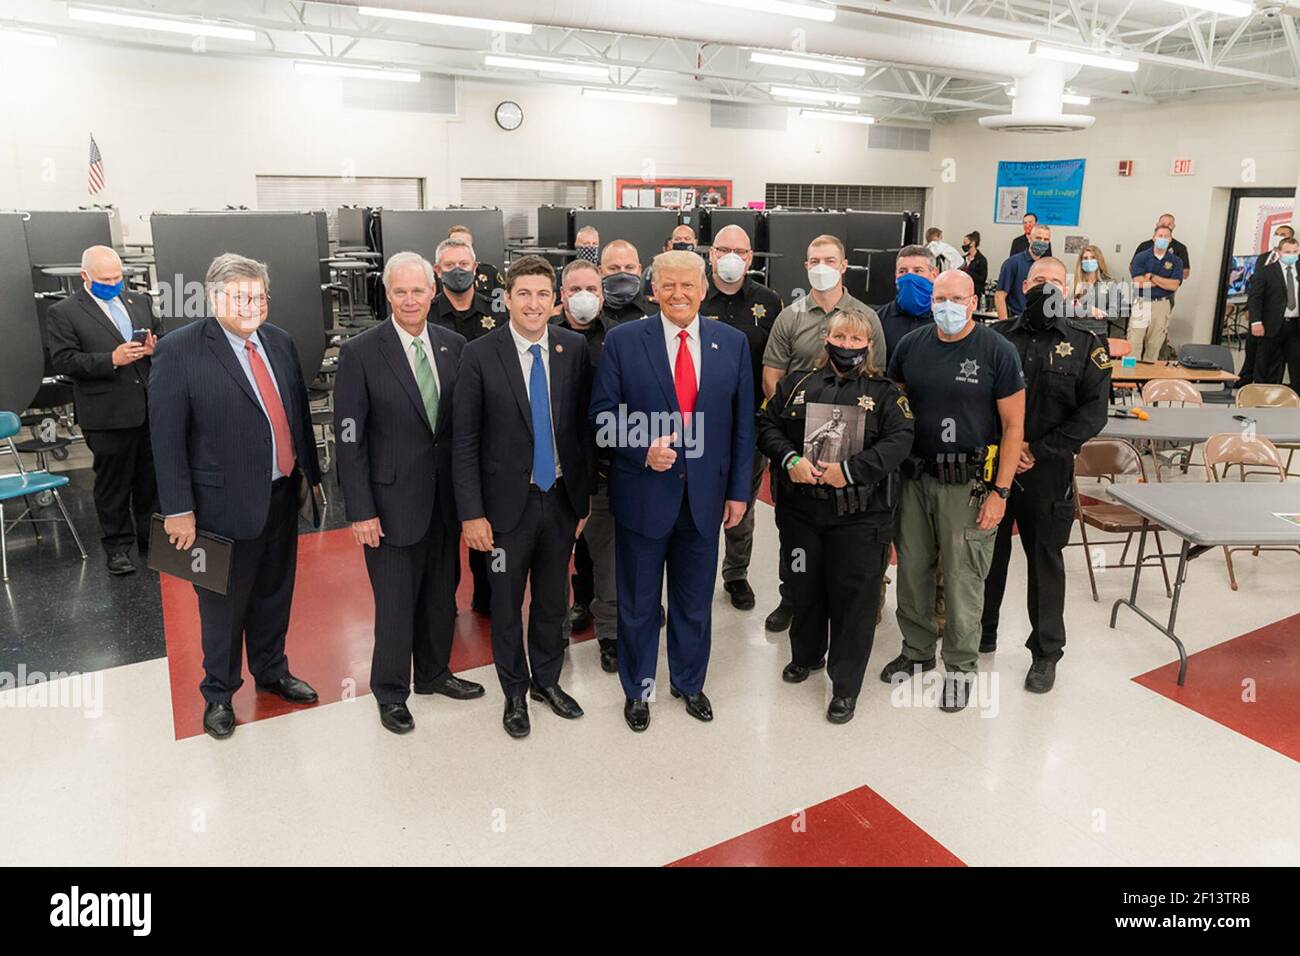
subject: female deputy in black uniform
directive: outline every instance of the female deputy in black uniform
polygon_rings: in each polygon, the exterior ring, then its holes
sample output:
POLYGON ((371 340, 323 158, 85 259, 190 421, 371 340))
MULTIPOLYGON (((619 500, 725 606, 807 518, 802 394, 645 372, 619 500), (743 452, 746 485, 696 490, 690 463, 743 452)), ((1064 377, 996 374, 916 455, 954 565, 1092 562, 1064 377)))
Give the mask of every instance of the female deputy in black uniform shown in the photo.
POLYGON ((913 445, 912 414, 900 389, 881 375, 870 359, 870 320, 864 312, 850 309, 832 315, 825 333, 825 354, 813 369, 787 373, 765 404, 758 425, 758 448, 773 464, 776 519, 784 546, 790 549, 793 616, 790 632, 792 659, 781 675, 789 683, 803 682, 815 670, 827 665, 834 691, 826 716, 834 724, 851 721, 871 650, 894 522, 898 470, 913 445))

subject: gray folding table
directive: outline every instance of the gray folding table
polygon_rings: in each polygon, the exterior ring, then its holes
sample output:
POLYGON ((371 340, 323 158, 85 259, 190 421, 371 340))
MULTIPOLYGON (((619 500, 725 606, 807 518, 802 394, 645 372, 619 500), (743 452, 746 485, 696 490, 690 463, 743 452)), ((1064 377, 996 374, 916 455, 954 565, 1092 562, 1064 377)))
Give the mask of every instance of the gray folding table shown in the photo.
POLYGON ((1174 631, 1181 590, 1189 561, 1219 546, 1300 546, 1300 483, 1242 482, 1183 482, 1168 484, 1116 484, 1107 489, 1111 498, 1140 515, 1143 520, 1130 597, 1114 602, 1109 626, 1114 629, 1120 606, 1128 606, 1176 644, 1180 660, 1178 684, 1184 685, 1188 659, 1184 646, 1174 631), (1182 539, 1167 626, 1162 624, 1136 604, 1148 528, 1153 525, 1167 530, 1182 539), (1294 520, 1279 516, 1292 515, 1294 520))
POLYGON ((1231 406, 1205 406, 1201 407, 1157 407, 1144 409, 1150 417, 1148 421, 1132 418, 1109 418, 1099 437, 1125 439, 1130 441, 1153 440, 1200 443, 1217 433, 1243 433, 1251 427, 1256 435, 1274 442, 1291 443, 1300 442, 1300 408, 1257 407, 1253 408, 1238 408, 1231 406))

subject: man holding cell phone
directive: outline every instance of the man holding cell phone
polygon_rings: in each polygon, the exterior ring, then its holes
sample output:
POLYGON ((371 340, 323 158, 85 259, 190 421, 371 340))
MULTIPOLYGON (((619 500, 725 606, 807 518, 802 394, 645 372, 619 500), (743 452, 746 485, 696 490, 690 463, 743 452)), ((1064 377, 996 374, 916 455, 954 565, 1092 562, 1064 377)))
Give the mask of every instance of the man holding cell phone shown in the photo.
POLYGON ((94 245, 83 252, 81 267, 82 288, 51 307, 47 316, 48 349, 55 372, 71 378, 78 425, 93 455, 94 499, 110 574, 127 575, 137 570, 130 553, 133 540, 142 556, 147 552, 151 516, 157 509, 157 494, 148 420, 147 396, 151 359, 162 326, 147 295, 125 290, 121 260, 111 247, 94 245))

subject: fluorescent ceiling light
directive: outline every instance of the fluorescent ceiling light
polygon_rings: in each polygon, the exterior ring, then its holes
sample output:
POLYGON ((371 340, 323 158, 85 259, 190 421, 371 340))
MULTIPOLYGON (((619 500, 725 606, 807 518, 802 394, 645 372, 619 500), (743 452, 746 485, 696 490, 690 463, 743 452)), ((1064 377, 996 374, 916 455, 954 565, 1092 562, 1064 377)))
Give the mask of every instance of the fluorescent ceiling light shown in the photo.
POLYGON ((832 22, 835 17, 835 8, 828 4, 808 4, 789 2, 789 0, 704 0, 711 4, 739 8, 749 11, 757 11, 825 22, 832 22))
POLYGON ((1184 6, 1215 12, 1228 17, 1244 17, 1250 15, 1253 11, 1252 4, 1239 0, 1169 0, 1169 2, 1184 6))
MULTIPOLYGON (((1087 106, 1092 102, 1091 97, 1066 92, 1061 95, 1061 102, 1068 105, 1087 106)), ((1015 98, 1017 94, 1017 88, 1013 86, 1007 89, 1007 95, 1011 98, 1015 98)))
POLYGON ((608 67, 590 65, 561 61, 528 58, 512 56, 503 56, 490 54, 485 56, 485 65, 516 69, 521 69, 564 74, 607 78, 609 71, 608 67))
POLYGON ((256 31, 250 28, 223 24, 211 21, 175 19, 139 15, 96 7, 82 7, 69 5, 67 14, 73 20, 154 31, 250 42, 255 42, 257 38, 256 31))
POLYGON ((322 75, 397 82, 420 82, 421 75, 418 71, 408 70, 401 70, 305 61, 295 61, 294 66, 296 72, 307 75, 322 75))
POLYGON ((583 88, 582 95, 598 99, 644 102, 664 105, 676 105, 678 101, 675 96, 614 89, 583 88))
POLYGON ((852 76, 865 76, 865 67, 844 61, 777 54, 760 51, 755 51, 750 53, 750 62, 852 76))
POLYGON ((1139 65, 1136 61, 1105 54, 1090 53, 1032 43, 1031 54, 1048 59, 1132 73, 1138 71, 1139 65))
POLYGON ((867 115, 808 109, 801 109, 799 115, 817 119, 870 125, 874 123, 874 117, 867 115))
POLYGON ((57 47, 57 37, 52 34, 21 30, 0 29, 0 41, 7 41, 36 47, 51 48, 57 47))
POLYGON ((471 29, 480 29, 498 32, 520 34, 531 34, 534 27, 530 24, 518 22, 474 17, 466 17, 424 12, 361 6, 357 9, 360 15, 381 18, 395 19, 471 29))
POLYGON ((858 105, 861 101, 861 97, 855 94, 824 90, 771 86, 770 93, 774 96, 811 102, 834 103, 846 105, 858 105))

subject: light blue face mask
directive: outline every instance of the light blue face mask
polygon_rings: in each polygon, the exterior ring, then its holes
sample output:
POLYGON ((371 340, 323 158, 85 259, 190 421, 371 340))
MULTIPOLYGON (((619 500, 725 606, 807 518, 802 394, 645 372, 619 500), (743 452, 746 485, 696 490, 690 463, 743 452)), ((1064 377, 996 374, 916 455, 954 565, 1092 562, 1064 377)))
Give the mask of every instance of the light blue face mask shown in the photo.
POLYGON ((1164 237, 1158 237, 1153 240, 1153 244, 1156 249, 1162 252, 1166 251, 1170 247, 1171 240, 1164 237))
POLYGON ((1092 273, 1097 271, 1099 267, 1099 261, 1095 260, 1082 260, 1081 267, 1085 273, 1092 273))
POLYGON ((941 332, 950 335, 958 334, 965 326, 967 322, 967 315, 966 306, 959 303, 949 302, 937 302, 932 304, 932 312, 936 325, 941 332))
POLYGON ((1290 266, 1294 266, 1300 258, 1300 254, 1293 253, 1289 254, 1281 254, 1279 258, 1284 265, 1290 266))

